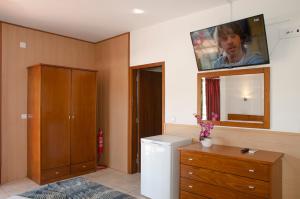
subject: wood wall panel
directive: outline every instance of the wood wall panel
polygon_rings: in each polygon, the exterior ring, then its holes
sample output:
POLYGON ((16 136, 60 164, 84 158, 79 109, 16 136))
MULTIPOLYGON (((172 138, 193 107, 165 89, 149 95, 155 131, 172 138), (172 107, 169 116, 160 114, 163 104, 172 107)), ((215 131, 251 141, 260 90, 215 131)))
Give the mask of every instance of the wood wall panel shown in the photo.
POLYGON ((101 162, 112 168, 120 171, 127 172, 127 146, 128 136, 127 132, 128 128, 128 78, 129 56, 129 33, 127 34, 123 34, 117 37, 101 42, 96 45, 96 64, 98 72, 98 89, 102 93, 98 93, 100 106, 100 111, 98 127, 102 128, 104 135, 104 155, 101 160, 101 162))
POLYGON ((1 173, 2 163, 2 129, 1 131, 2 127, 2 98, 1 100, 2 92, 2 24, 0 21, 0 185, 1 183, 1 179, 2 171, 1 173))
MULTIPOLYGON (((282 178, 283 192, 283 199, 293 199, 300 198, 300 192, 298 186, 300 183, 300 145, 299 147, 300 139, 300 133, 273 132, 275 131, 252 129, 246 129, 227 127, 215 127, 212 134, 213 139, 213 143, 217 144, 233 146, 254 148, 258 149, 274 151, 280 152, 284 153, 283 162, 283 174, 282 178)), ((191 137, 197 142, 200 128, 192 125, 166 124, 166 133, 168 134, 181 136, 186 137, 191 137)))
POLYGON ((20 115, 27 112, 27 73, 26 68, 37 63, 43 63, 73 67, 95 69, 95 44, 90 43, 55 35, 4 23, 3 22, 2 27, 3 32, 2 39, 3 58, 2 62, 3 66, 2 79, 2 116, 3 116, 1 129, 2 131, 2 182, 6 182, 12 180, 25 177, 27 170, 27 135, 26 131, 27 125, 27 120, 21 120, 20 115), (24 41, 28 44, 26 49, 19 48, 19 41, 24 41))
POLYGON ((27 127, 27 136, 28 142, 35 143, 35 144, 27 146, 27 165, 28 169, 27 172, 27 176, 34 180, 38 182, 40 181, 41 171, 41 152, 40 148, 41 140, 40 133, 41 127, 40 123, 41 115, 41 77, 42 73, 40 67, 34 67, 28 71, 28 88, 33 88, 27 90, 28 94, 27 103, 28 104, 27 109, 27 113, 30 114, 31 119, 28 120, 27 127))

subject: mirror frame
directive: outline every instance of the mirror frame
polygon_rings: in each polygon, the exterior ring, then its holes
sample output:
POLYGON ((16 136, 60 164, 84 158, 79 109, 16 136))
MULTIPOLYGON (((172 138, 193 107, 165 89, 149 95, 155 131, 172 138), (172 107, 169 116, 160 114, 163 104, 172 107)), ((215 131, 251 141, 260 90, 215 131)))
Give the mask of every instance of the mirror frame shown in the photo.
POLYGON ((238 122, 228 121, 214 121, 213 123, 218 126, 244 127, 247 128, 258 128, 269 129, 270 127, 270 67, 262 67, 260 68, 242 69, 221 71, 209 72, 202 72, 198 73, 197 78, 197 113, 201 115, 202 107, 202 78, 210 78, 224 76, 244 75, 251 74, 264 74, 264 110, 263 123, 238 122))

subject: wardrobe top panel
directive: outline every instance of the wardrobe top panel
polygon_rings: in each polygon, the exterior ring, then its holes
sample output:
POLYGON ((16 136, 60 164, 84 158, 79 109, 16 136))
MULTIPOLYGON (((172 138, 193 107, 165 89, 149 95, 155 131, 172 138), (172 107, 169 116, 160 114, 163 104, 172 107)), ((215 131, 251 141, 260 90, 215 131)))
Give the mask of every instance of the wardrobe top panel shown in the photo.
POLYGON ((65 68, 75 70, 81 70, 94 72, 98 72, 97 70, 84 68, 78 68, 74 67, 62 66, 56 65, 46 64, 41 63, 27 67, 28 69, 34 67, 50 67, 65 68))

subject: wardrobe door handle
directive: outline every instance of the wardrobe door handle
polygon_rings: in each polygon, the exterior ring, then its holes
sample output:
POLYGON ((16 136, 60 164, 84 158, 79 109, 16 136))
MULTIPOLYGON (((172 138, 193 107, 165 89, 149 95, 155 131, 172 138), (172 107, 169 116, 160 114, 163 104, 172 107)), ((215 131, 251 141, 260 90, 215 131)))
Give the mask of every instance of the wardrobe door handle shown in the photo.
POLYGON ((255 186, 249 185, 248 188, 252 190, 256 189, 255 188, 255 186))

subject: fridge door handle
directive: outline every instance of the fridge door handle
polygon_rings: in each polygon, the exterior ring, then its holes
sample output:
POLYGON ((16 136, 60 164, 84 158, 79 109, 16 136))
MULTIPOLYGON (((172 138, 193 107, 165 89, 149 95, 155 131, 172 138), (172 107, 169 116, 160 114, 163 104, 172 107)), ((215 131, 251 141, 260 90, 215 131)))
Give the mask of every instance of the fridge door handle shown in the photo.
POLYGON ((144 141, 143 143, 147 144, 151 144, 155 145, 164 146, 163 144, 149 141, 144 141))

